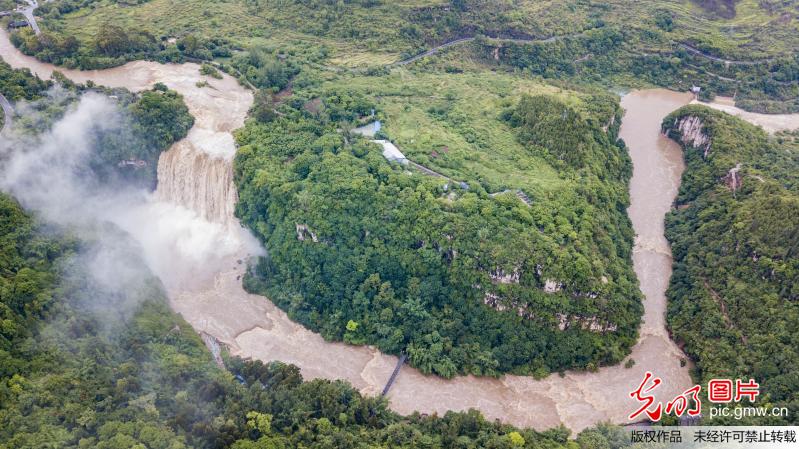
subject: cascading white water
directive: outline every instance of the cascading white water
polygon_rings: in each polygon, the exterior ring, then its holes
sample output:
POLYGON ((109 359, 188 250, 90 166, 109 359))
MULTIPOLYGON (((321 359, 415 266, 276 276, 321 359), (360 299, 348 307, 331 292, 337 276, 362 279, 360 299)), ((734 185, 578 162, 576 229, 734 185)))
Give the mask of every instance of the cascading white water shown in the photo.
POLYGON ((200 217, 213 223, 227 225, 231 224, 237 196, 233 178, 231 161, 213 156, 197 148, 189 138, 175 144, 169 151, 162 154, 158 163, 158 183, 155 197, 159 200, 179 205, 197 213, 200 217))
MULTIPOLYGON (((228 76, 218 80, 200 76, 197 64, 167 65, 141 61, 110 69, 88 72, 58 69, 75 82, 93 81, 103 85, 141 91, 161 81, 182 94, 196 122, 188 136, 160 157, 158 170, 159 186, 152 200, 134 209, 112 211, 114 220, 141 243, 150 268, 166 283, 172 306, 199 332, 205 332, 230 348, 233 354, 266 361, 279 360, 298 365, 306 378, 345 379, 366 394, 379 394, 398 360, 369 347, 331 343, 296 323, 265 298, 244 292, 241 281, 246 257, 260 248, 233 216, 236 194, 231 170, 235 147, 230 131, 242 126, 253 95, 228 76), (198 88, 197 81, 209 82, 210 87, 198 88)), ((643 206, 629 210, 637 233, 643 236, 635 253, 637 273, 647 297, 642 337, 631 355, 638 363, 629 369, 619 365, 600 369, 597 373, 571 372, 562 377, 554 375, 542 380, 510 375, 497 379, 462 376, 450 380, 427 376, 406 366, 389 394, 391 408, 401 413, 478 409, 489 419, 542 429, 564 424, 576 431, 603 420, 623 422, 633 405, 626 394, 640 382, 642 371, 650 367, 663 377, 662 396, 677 395, 690 381, 687 370, 678 363, 682 354, 669 339, 663 325, 666 289, 671 263, 663 242, 662 219, 679 182, 679 174, 659 163, 646 163, 649 157, 655 162, 661 149, 646 139, 657 139, 661 117, 686 102, 687 98, 669 102, 657 97, 673 93, 652 93, 652 98, 636 105, 633 100, 650 95, 646 92, 627 98, 630 115, 622 129, 641 129, 637 140, 623 134, 631 148, 636 147, 643 159, 634 170, 645 186, 655 185, 651 180, 658 179, 664 187, 651 191, 632 184, 633 203, 643 206), (631 124, 640 115, 646 127, 631 124)), ((0 29, 0 55, 14 67, 25 67, 47 79, 56 68, 19 53, 0 29)), ((671 157, 680 156, 677 147, 671 157)))

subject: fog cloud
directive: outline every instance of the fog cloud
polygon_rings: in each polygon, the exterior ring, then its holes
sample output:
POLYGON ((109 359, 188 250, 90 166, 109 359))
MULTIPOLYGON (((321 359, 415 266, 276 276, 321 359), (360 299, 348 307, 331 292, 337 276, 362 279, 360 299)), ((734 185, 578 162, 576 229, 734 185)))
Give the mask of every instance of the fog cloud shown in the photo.
MULTIPOLYGON (((90 242, 89 248, 77 258, 75 263, 89 275, 97 287, 109 292, 123 292, 136 289, 146 283, 148 276, 144 264, 161 279, 167 288, 184 290, 213 283, 213 275, 226 265, 236 264, 241 254, 258 252, 258 243, 233 220, 229 223, 211 223, 191 210, 159 199, 156 194, 140 188, 99 182, 88 167, 87 162, 97 147, 101 134, 123 132, 130 124, 129 118, 115 102, 98 93, 87 93, 71 104, 61 118, 48 129, 36 136, 13 135, 0 141, 1 168, 0 175, 0 189, 10 193, 27 209, 35 211, 46 220, 66 226, 84 240, 90 242)), ((37 107, 19 105, 28 121, 39 120, 37 107)))

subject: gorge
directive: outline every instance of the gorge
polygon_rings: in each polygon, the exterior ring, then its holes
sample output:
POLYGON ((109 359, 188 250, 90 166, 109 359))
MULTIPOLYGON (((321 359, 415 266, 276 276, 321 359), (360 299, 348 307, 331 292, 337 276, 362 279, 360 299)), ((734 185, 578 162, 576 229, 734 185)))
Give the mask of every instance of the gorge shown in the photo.
MULTIPOLYGON (((253 96, 228 75, 219 80, 200 75, 198 64, 166 65, 141 61, 110 69, 87 72, 57 69, 75 82, 87 81, 139 91, 159 81, 182 94, 196 122, 186 138, 176 144, 159 159, 157 190, 147 203, 119 218, 118 224, 141 242, 150 268, 162 279, 169 293, 171 305, 198 331, 210 335, 229 348, 233 355, 297 364, 306 378, 345 379, 365 394, 378 395, 398 360, 371 348, 326 342, 318 335, 291 321, 284 313, 265 298, 245 292, 240 283, 250 257, 263 251, 233 215, 236 195, 231 166, 236 149, 231 132, 243 124, 253 96), (199 81, 207 82, 210 87, 197 87, 199 81), (158 236, 151 240, 142 234, 158 236)), ((662 398, 675 396, 691 385, 683 354, 669 338, 665 328, 665 292, 671 271, 670 249, 663 233, 663 218, 676 195, 683 166, 679 146, 659 134, 661 119, 690 100, 690 95, 660 90, 634 92, 623 97, 622 106, 628 109, 620 132, 630 149, 634 164, 629 213, 637 235, 634 262, 645 298, 645 314, 639 341, 630 356, 636 363, 630 369, 620 365, 600 368, 597 372, 570 372, 561 377, 556 374, 542 380, 510 375, 499 379, 463 377, 448 380, 425 376, 411 368, 404 368, 389 395, 391 407, 399 413, 429 413, 476 408, 489 418, 543 430, 563 423, 575 432, 601 421, 623 422, 635 404, 627 395, 642 380, 644 371, 653 371, 663 379, 662 398)), ((10 43, 5 32, 0 32, 0 54, 13 67, 27 67, 42 78, 50 77, 56 68, 19 53, 10 43)))

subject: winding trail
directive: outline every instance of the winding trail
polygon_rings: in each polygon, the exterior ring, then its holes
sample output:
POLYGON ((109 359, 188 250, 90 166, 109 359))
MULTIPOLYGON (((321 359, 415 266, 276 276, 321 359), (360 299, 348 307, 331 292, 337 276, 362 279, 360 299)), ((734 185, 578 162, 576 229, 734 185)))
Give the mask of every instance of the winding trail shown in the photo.
MULTIPOLYGON (((128 231, 142 243, 146 261, 167 287, 171 305, 197 330, 228 346, 232 354, 266 361, 279 360, 299 366, 305 378, 345 379, 364 394, 379 395, 397 364, 397 357, 383 354, 371 347, 326 342, 319 335, 290 320, 286 314, 265 298, 243 291, 241 279, 250 257, 262 250, 232 214, 237 197, 232 178, 232 161, 236 150, 231 131, 242 126, 254 96, 227 74, 221 80, 200 76, 198 64, 187 63, 180 65, 138 61, 114 68, 96 71, 58 70, 77 83, 92 80, 102 85, 139 91, 160 82, 181 93, 196 121, 188 136, 161 155, 158 167, 158 188, 146 206, 130 212, 128 231), (197 81, 207 81, 212 88, 197 88, 197 81)), ((631 356, 636 362, 632 369, 620 365, 602 368, 597 372, 569 372, 539 380, 528 377, 508 375, 499 379, 464 376, 449 380, 421 374, 418 370, 405 366, 388 393, 391 408, 400 413, 440 413, 478 408, 486 417, 520 426, 546 429, 563 424, 576 432, 602 421, 624 423, 637 404, 627 394, 640 383, 647 369, 664 379, 656 397, 667 401, 691 385, 688 369, 679 363, 684 356, 665 332, 665 292, 671 272, 670 250, 663 234, 663 214, 669 210, 681 178, 682 161, 678 146, 658 133, 664 115, 690 101, 690 95, 659 90, 629 93, 621 103, 628 110, 620 132, 629 145, 634 165, 629 212, 637 235, 634 251, 634 266, 646 299, 644 320, 631 356)), ((0 29, 0 54, 13 68, 25 67, 45 79, 57 68, 21 54, 0 29)))
MULTIPOLYGON (((727 59, 712 55, 701 50, 686 43, 674 41, 677 46, 691 53, 709 60, 722 63, 728 65, 752 66, 776 61, 780 57, 774 57, 757 60, 737 60, 727 59)), ((445 49, 461 44, 471 42, 476 40, 477 36, 467 36, 448 41, 409 58, 389 64, 389 67, 407 65, 419 60, 436 54, 445 49)), ((582 35, 584 33, 575 33, 571 34, 540 39, 508 38, 485 36, 488 41, 501 42, 521 44, 550 43, 565 39, 582 35)), ((588 59, 588 55, 575 61, 578 62, 588 59)), ((721 79, 726 79, 718 75, 711 74, 721 79)))
POLYGON ((11 128, 13 124, 13 109, 11 105, 5 97, 0 93, 0 108, 2 108, 4 118, 3 125, 2 129, 0 129, 0 134, 7 132, 11 128))
POLYGON ((678 46, 688 51, 689 52, 713 61, 722 63, 726 65, 733 65, 750 66, 773 62, 779 58, 775 57, 758 60, 736 60, 726 59, 712 55, 688 44, 681 42, 676 42, 678 46))
POLYGON ((457 39, 443 43, 426 51, 411 57, 394 63, 389 65, 396 66, 401 66, 405 65, 410 64, 418 60, 435 54, 444 49, 463 43, 474 41, 476 37, 472 36, 457 39))
MULTIPOLYGON (((426 57, 431 56, 443 50, 460 44, 474 41, 478 36, 469 36, 452 40, 441 44, 414 56, 408 58, 388 65, 389 66, 403 66, 409 64, 426 57)), ((539 39, 511 38, 492 37, 486 36, 485 38, 492 41, 523 44, 544 43, 549 43, 568 38, 577 36, 583 33, 572 34, 539 39)))

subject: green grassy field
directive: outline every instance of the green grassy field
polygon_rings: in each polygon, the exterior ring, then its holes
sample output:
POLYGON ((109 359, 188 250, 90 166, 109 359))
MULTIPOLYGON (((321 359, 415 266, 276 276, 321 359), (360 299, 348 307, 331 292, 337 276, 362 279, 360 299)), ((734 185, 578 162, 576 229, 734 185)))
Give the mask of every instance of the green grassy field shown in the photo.
POLYGON ((114 23, 125 27, 145 30, 157 37, 178 37, 192 33, 205 38, 223 38, 243 48, 253 44, 279 45, 284 48, 311 47, 328 52, 336 62, 344 66, 385 64, 397 60, 400 52, 411 50, 410 46, 398 37, 399 32, 397 24, 404 9, 418 7, 420 2, 400 2, 373 8, 346 8, 342 11, 333 12, 328 8, 309 8, 285 2, 244 2, 236 0, 221 2, 202 0, 152 0, 137 6, 129 6, 106 0, 94 4, 93 8, 83 8, 44 23, 89 44, 103 23, 114 23))
POLYGON ((158 37, 178 37, 192 32, 206 38, 224 38, 244 48, 256 41, 284 47, 309 46, 323 50, 332 64, 348 67, 382 65, 454 37, 477 34, 546 37, 572 34, 600 26, 616 26, 643 32, 660 32, 654 19, 658 13, 670 15, 674 29, 662 33, 665 39, 631 43, 638 49, 663 50, 664 43, 689 42, 710 47, 729 57, 758 58, 789 53, 799 46, 799 21, 795 15, 796 1, 785 2, 771 11, 764 9, 758 0, 741 0, 737 6, 737 15, 730 19, 720 19, 689 1, 607 0, 603 2, 523 0, 512 5, 504 3, 471 3, 463 12, 440 0, 432 3, 409 0, 397 2, 370 2, 370 6, 361 6, 361 2, 330 4, 324 2, 171 0, 151 0, 140 5, 127 6, 110 0, 102 0, 89 7, 43 21, 45 28, 58 29, 89 43, 101 24, 111 22, 148 31, 158 37))
POLYGON ((347 77, 324 83, 321 90, 329 90, 345 87, 375 98, 384 121, 384 130, 409 159, 458 180, 481 181, 497 190, 518 189, 538 193, 550 193, 569 187, 570 181, 562 179, 555 170, 539 156, 531 154, 518 142, 512 129, 500 119, 501 112, 515 103, 522 94, 550 94, 576 107, 582 106, 581 94, 530 80, 515 78, 509 75, 489 72, 456 74, 436 73, 413 73, 406 70, 397 70, 385 77, 347 77))

